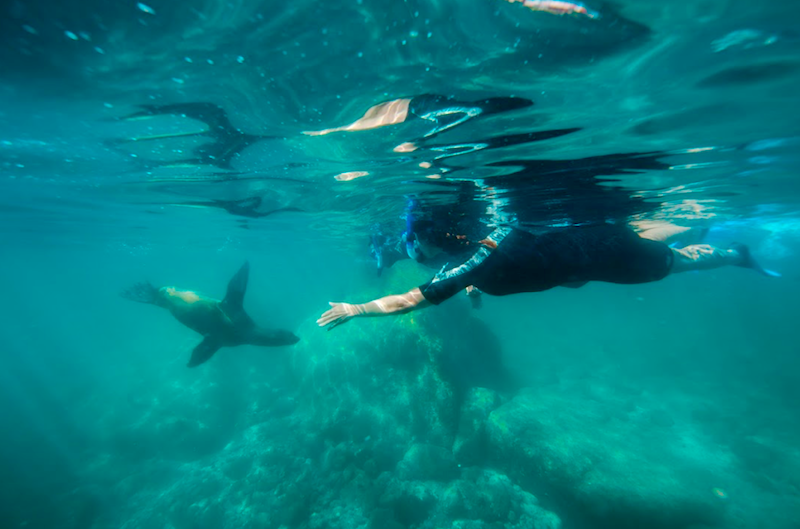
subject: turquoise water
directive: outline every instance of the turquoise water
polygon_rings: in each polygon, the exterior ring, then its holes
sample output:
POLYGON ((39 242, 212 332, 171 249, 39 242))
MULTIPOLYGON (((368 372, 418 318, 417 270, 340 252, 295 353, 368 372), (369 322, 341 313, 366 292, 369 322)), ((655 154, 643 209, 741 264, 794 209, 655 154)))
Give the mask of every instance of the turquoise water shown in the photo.
POLYGON ((711 0, 703 2, 594 2, 586 6, 601 16, 555 15, 499 0, 297 2, 196 0, 191 2, 4 1, 0 23, 0 228, 2 276, 0 403, 0 528, 367 528, 452 529, 739 528, 797 529, 800 516, 800 368, 796 339, 797 253, 800 249, 797 122, 800 37, 798 4, 711 0), (587 223, 655 220, 708 229, 707 243, 745 242, 764 265, 784 275, 776 280, 736 267, 678 275, 645 285, 588 284, 584 287, 485 299, 478 310, 460 295, 439 307, 394 318, 359 319, 327 332, 314 323, 331 301, 363 302, 420 285, 436 271, 405 259, 378 275, 368 245, 374 230, 399 237, 410 207, 420 216, 446 216, 460 230, 512 225, 530 230, 587 223), (301 340, 290 348, 228 347, 194 370, 185 365, 200 337, 161 309, 124 300, 119 293, 141 280, 224 298, 228 281, 246 259, 252 268, 244 309, 258 324, 295 333, 301 340), (468 109, 489 98, 513 98, 533 104, 474 116, 433 135, 437 123, 418 117, 387 127, 314 136, 303 133, 351 124, 375 104, 429 94, 450 97, 468 109))

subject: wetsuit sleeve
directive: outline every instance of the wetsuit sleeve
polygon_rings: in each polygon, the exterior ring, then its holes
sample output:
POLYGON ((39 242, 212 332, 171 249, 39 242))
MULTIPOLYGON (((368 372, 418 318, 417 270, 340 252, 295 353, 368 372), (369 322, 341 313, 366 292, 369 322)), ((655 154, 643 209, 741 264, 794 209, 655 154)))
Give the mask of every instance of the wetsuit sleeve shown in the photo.
POLYGON ((439 280, 435 277, 425 284, 420 287, 421 292, 426 300, 434 305, 438 305, 444 301, 452 297, 471 284, 466 275, 439 280))
POLYGON ((480 274, 480 265, 489 254, 489 250, 483 247, 469 260, 460 266, 449 270, 443 271, 439 273, 427 283, 419 287, 423 295, 427 301, 435 305, 439 304, 455 295, 460 291, 471 285, 477 286, 476 283, 480 274))

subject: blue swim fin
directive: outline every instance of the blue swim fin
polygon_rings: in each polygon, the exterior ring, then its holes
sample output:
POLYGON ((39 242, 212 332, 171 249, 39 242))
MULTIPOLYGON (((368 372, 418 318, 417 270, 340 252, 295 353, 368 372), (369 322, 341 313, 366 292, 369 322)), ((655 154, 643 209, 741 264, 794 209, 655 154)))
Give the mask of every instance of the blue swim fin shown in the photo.
POLYGON ((777 278, 781 277, 780 273, 763 268, 756 260, 753 256, 748 246, 741 243, 732 243, 729 248, 734 250, 742 256, 743 262, 736 266, 739 266, 752 269, 765 276, 777 278))

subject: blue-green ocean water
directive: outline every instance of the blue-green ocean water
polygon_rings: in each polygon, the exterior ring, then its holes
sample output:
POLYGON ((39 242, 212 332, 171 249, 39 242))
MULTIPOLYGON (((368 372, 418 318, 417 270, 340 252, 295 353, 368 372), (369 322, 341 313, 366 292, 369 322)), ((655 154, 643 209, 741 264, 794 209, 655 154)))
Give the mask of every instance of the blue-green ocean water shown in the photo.
POLYGON ((7 528, 632 528, 799 528, 800 524, 800 366, 796 327, 800 238, 798 167, 799 4, 718 0, 695 2, 618 1, 587 4, 601 17, 557 16, 499 0, 281 2, 249 0, 167 1, 3 1, 0 30, 0 323, 0 527, 7 528), (769 279, 738 267, 681 275, 643 286, 600 284, 485 300, 477 311, 464 298, 399 318, 356 320, 327 333, 313 323, 332 300, 360 302, 420 285, 433 271, 406 260, 377 276, 367 243, 374 226, 399 235, 411 201, 476 223, 539 227, 609 220, 656 219, 709 229, 708 243, 743 242, 782 279, 769 279), (258 323, 294 331, 302 341, 290 348, 229 347, 195 370, 184 366, 199 337, 159 308, 131 303, 118 293, 139 280, 193 289, 221 299, 228 280, 245 259, 252 265, 245 309, 258 323), (533 106, 473 119, 426 139, 431 124, 418 120, 368 131, 309 136, 302 132, 346 125, 380 102, 432 93, 467 101, 509 96, 531 100, 533 106), (221 139, 180 111, 126 119, 148 105, 206 103, 221 108, 232 125, 221 139), (394 152, 403 142, 416 142, 414 152, 394 152), (363 171, 352 181, 335 176, 363 171))

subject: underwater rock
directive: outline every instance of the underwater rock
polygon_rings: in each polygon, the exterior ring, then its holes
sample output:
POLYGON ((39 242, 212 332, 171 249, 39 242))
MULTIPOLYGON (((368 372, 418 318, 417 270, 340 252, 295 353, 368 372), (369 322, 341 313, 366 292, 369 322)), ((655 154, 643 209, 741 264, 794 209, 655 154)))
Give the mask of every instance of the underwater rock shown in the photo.
POLYGON ((461 478, 447 483, 431 481, 405 481, 391 477, 380 499, 380 504, 385 511, 384 517, 404 526, 414 526, 421 529, 461 528, 522 529, 558 529, 562 526, 559 517, 541 507, 535 497, 512 483, 506 475, 493 471, 474 468, 462 471, 461 478))
POLYGON ((466 395, 462 404, 458 430, 453 447, 453 453, 458 463, 464 466, 471 466, 483 463, 487 455, 486 451, 487 447, 485 424, 491 412, 501 404, 500 396, 494 391, 484 388, 473 388, 466 395))
POLYGON ((444 448, 426 444, 414 444, 407 451, 402 461, 398 464, 397 471, 398 478, 404 480, 419 480, 448 481, 458 476, 459 472, 458 466, 451 452, 444 448))
POLYGON ((434 482, 414 481, 404 481, 392 479, 380 499, 380 506, 390 509, 394 520, 404 526, 418 526, 426 521, 432 514, 442 493, 443 485, 434 482))
POLYGON ((114 415, 108 417, 106 427, 109 431, 107 442, 112 452, 134 459, 156 457, 186 461, 196 460, 222 449, 234 434, 233 426, 242 411, 238 399, 233 399, 226 393, 230 388, 223 389, 204 378, 200 378, 185 386, 177 383, 165 384, 158 388, 145 398, 138 399, 126 409, 128 416, 114 415))
POLYGON ((381 470, 393 469, 413 442, 452 447, 457 427, 457 399, 453 387, 443 379, 434 358, 440 346, 436 340, 419 328, 419 322, 409 315, 397 322, 374 320, 352 322, 328 334, 310 326, 300 333, 307 337, 293 349, 293 372, 299 382, 298 413, 308 414, 309 422, 314 423, 322 441, 333 443, 367 441, 374 451, 381 470))
MULTIPOLYGON (((105 474, 110 484, 109 496, 121 499, 110 526, 137 529, 257 528, 262 529, 434 529, 447 528, 528 529, 558 529, 560 518, 539 506, 535 497, 514 485, 506 475, 477 468, 462 469, 452 449, 471 465, 486 458, 485 420, 501 402, 500 394, 490 389, 457 386, 443 369, 442 351, 458 351, 422 313, 394 319, 360 319, 325 333, 310 322, 301 331, 304 340, 287 352, 287 381, 266 384, 259 370, 234 364, 167 383, 138 401, 134 421, 119 418, 103 422, 130 444, 121 452, 119 441, 85 467, 86 475, 105 474)), ((415 284, 417 279, 398 276, 404 268, 396 265, 383 279, 415 284)), ((490 336, 480 346, 494 347, 490 336)))
POLYGON ((445 492, 440 510, 444 518, 475 521, 479 520, 488 524, 502 524, 501 527, 512 528, 558 529, 561 525, 560 519, 554 514, 540 507, 536 497, 512 483, 508 476, 491 470, 475 469, 464 470, 462 479, 453 483, 445 492))
POLYGON ((618 407, 618 403, 576 395, 530 393, 518 396, 492 413, 487 424, 488 439, 498 464, 521 482, 549 488, 575 506, 574 511, 599 527, 684 529, 696 525, 717 526, 724 518, 725 504, 712 493, 716 483, 737 482, 733 458, 730 453, 694 431, 652 422, 650 413, 634 413, 626 420, 620 420, 607 411, 618 407))
POLYGON ((424 324, 427 332, 437 337, 441 343, 441 350, 436 359, 443 377, 461 393, 475 387, 484 387, 509 395, 520 388, 520 381, 503 365, 501 341, 490 326, 474 316, 467 303, 455 302, 445 311, 432 311, 425 314, 424 324))
MULTIPOLYGON (((452 446, 458 423, 457 394, 452 384, 443 377, 439 361, 443 341, 428 326, 422 324, 427 315, 413 313, 392 319, 368 318, 352 321, 329 332, 321 331, 312 320, 299 330, 303 340, 292 348, 292 373, 298 384, 298 410, 308 415, 323 440, 331 443, 368 441, 369 450, 374 451, 379 470, 392 470, 414 442, 446 447, 452 446)), ((397 264, 384 275, 390 286, 395 283, 407 285, 420 281, 412 272, 417 271, 397 264)), ((377 297, 381 293, 377 290, 364 295, 377 297)))

